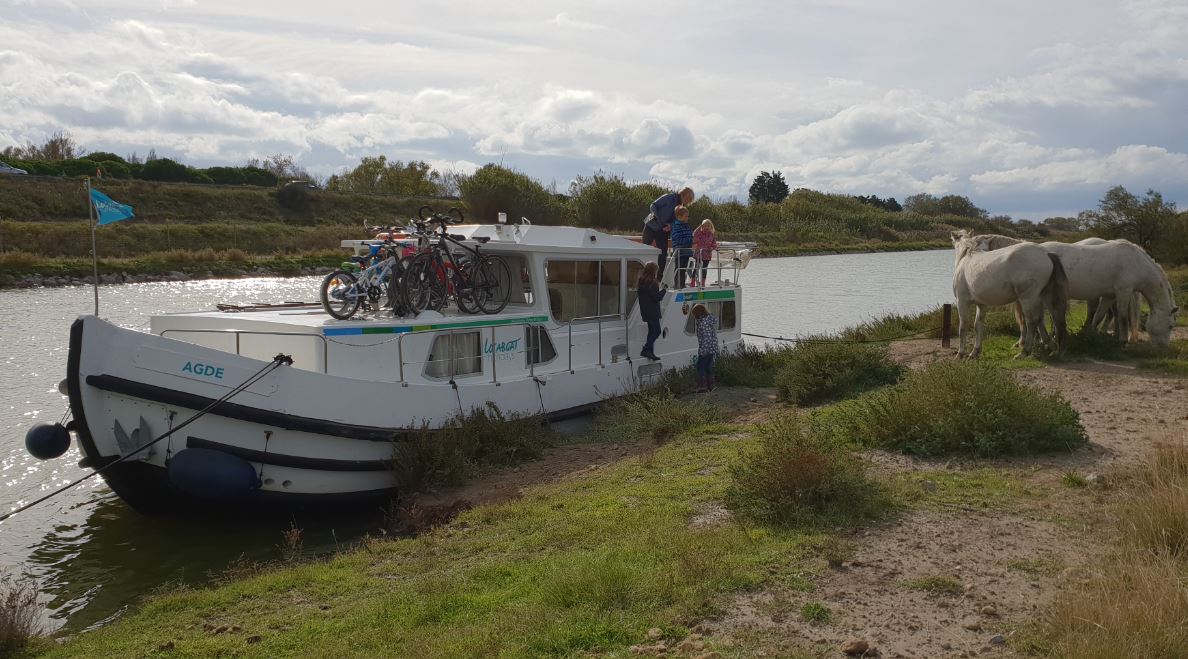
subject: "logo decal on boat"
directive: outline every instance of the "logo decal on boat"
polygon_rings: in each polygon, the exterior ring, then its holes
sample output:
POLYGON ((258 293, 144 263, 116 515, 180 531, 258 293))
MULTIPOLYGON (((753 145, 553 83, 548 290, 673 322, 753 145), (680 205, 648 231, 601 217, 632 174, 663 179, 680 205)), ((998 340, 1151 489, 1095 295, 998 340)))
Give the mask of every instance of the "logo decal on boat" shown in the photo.
POLYGON ((185 365, 182 367, 181 372, 217 379, 223 379, 224 375, 224 368, 196 362, 187 361, 185 365))
POLYGON ((513 355, 508 353, 516 353, 520 339, 517 338, 512 340, 499 342, 494 344, 489 340, 484 340, 483 354, 488 355, 496 352, 496 359, 510 359, 513 355))

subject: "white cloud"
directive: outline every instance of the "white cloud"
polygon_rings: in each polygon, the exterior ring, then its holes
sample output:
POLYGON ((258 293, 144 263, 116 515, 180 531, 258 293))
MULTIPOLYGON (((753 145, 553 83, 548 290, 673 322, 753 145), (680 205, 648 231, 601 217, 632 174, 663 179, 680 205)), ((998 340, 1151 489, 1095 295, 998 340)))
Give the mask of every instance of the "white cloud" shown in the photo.
POLYGON ((252 155, 291 152, 311 171, 326 173, 354 165, 362 154, 424 160, 464 172, 495 158, 548 182, 603 168, 719 196, 742 196, 758 170, 781 170, 793 186, 901 197, 920 192, 969 194, 996 213, 1048 204, 1065 211, 1090 206, 1110 184, 1159 185, 1169 198, 1188 197, 1187 143, 1178 110, 1188 106, 1188 9, 1180 0, 1114 0, 1089 6, 1065 0, 1034 6, 1028 22, 998 8, 908 0, 894 7, 844 0, 764 7, 608 1, 597 6, 532 1, 499 7, 474 0, 434 5, 364 1, 301 7, 277 0, 246 3, 221 0, 95 0, 83 11, 58 1, 0 0, 0 117, 0 146, 37 140, 64 128, 94 149, 156 150, 205 163, 240 162, 252 155))

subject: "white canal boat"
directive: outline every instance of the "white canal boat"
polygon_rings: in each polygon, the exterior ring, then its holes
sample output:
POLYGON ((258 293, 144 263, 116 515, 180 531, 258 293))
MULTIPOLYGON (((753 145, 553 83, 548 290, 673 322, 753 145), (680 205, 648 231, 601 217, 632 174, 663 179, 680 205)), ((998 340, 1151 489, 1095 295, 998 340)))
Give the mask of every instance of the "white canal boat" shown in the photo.
MULTIPOLYGON (((506 414, 544 414, 555 418, 579 412, 607 398, 634 391, 666 370, 688 366, 696 357, 697 343, 688 306, 701 301, 718 317, 723 351, 740 343, 742 293, 738 279, 750 253, 727 249, 711 267, 708 286, 669 292, 661 302, 664 332, 656 344, 657 363, 639 356, 647 332, 636 303, 635 284, 644 263, 655 259, 658 250, 624 238, 582 228, 537 226, 469 225, 450 229, 512 266, 512 300, 499 314, 463 314, 451 308, 401 319, 383 311, 342 321, 331 318, 320 306, 266 306, 154 316, 149 333, 120 328, 96 316, 79 317, 71 328, 67 382, 72 421, 87 467, 108 467, 102 474, 114 491, 139 511, 152 512, 202 500, 297 504, 345 501, 385 494, 398 487, 391 468, 394 444, 412 430, 437 427, 491 402, 506 414), (223 403, 218 401, 269 364, 279 352, 293 358, 223 403), (136 450, 210 406, 206 413, 148 449, 136 450)), ((344 241, 344 246, 362 246, 368 241, 344 241)))

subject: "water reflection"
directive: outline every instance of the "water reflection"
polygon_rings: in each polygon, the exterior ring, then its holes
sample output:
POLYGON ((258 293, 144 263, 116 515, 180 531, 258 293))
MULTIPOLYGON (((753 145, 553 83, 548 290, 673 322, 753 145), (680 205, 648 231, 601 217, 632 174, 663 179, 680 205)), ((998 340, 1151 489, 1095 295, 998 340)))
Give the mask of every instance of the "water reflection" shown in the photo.
POLYGON ((83 522, 56 524, 27 558, 30 566, 43 575, 40 584, 52 627, 68 622, 67 630, 81 630, 101 622, 138 599, 143 594, 168 585, 202 583, 237 560, 270 561, 280 558, 281 533, 292 525, 303 530, 304 549, 308 554, 320 554, 344 548, 366 533, 376 533, 383 513, 377 506, 346 513, 321 511, 253 516, 247 519, 230 506, 223 510, 196 514, 148 517, 135 512, 110 493, 98 501, 77 504, 90 510, 83 522))

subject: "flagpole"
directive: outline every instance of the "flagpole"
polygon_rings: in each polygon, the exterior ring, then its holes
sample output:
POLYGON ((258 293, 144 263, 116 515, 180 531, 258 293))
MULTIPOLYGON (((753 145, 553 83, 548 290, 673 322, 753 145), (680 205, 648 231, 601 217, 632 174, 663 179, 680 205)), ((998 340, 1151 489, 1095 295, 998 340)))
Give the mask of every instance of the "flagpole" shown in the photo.
POLYGON ((96 224, 93 200, 91 194, 90 178, 86 177, 87 201, 91 222, 92 246, 94 285, 94 307, 95 311, 94 315, 98 318, 99 310, 99 279, 96 240, 96 224))

